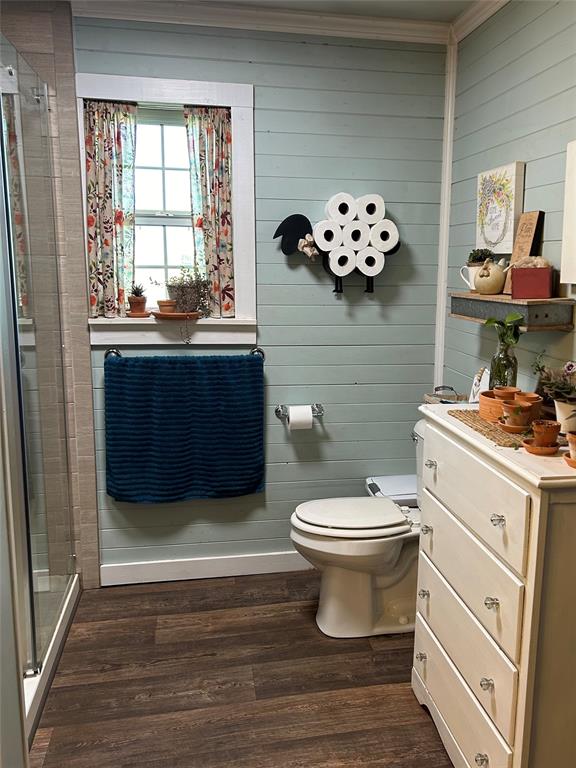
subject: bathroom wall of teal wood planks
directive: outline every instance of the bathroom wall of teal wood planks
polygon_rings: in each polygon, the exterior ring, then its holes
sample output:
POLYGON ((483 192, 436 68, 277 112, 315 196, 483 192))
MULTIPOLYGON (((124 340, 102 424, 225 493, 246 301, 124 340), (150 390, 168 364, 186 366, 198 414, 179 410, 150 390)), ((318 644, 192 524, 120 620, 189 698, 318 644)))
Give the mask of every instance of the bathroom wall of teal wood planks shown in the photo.
MULTIPOLYGON (((570 0, 558 2, 524 2, 513 0, 459 44, 456 99, 449 265, 449 290, 466 290, 458 273, 475 241, 476 182, 478 173, 513 161, 526 161, 524 210, 544 210, 545 218, 542 254, 556 266, 560 265, 566 149, 566 144, 576 138, 576 4, 570 0)), ((445 381, 464 391, 469 391, 471 378, 480 366, 488 363, 496 345, 496 333, 470 322, 448 318, 446 328, 445 381)), ((551 363, 574 359, 574 334, 536 333, 523 336, 517 352, 520 385, 525 387, 534 382, 531 365, 537 353, 545 349, 551 363)))
MULTIPOLYGON (((433 374, 439 204, 442 144, 445 54, 443 47, 324 38, 77 18, 75 27, 78 72, 84 72, 253 83, 255 87, 258 343, 266 350, 267 410, 267 488, 264 496, 148 507, 118 504, 106 495, 103 420, 103 348, 92 351, 102 560, 104 564, 201 556, 282 551, 289 549, 289 518, 297 502, 327 496, 363 494, 366 475, 414 472, 411 431, 423 393, 431 388, 433 374), (333 295, 330 277, 318 266, 305 265, 302 257, 284 257, 272 236, 278 222, 292 212, 303 212, 314 221, 322 217, 325 200, 340 189, 359 195, 372 190, 383 194, 390 215, 399 225, 403 246, 389 261, 373 295, 364 294, 364 280, 356 276, 349 280, 343 297, 333 295), (276 402, 296 404, 322 402, 327 410, 321 427, 289 435, 272 413, 276 402)), ((201 354, 234 350, 166 348, 123 349, 123 354, 201 354)))

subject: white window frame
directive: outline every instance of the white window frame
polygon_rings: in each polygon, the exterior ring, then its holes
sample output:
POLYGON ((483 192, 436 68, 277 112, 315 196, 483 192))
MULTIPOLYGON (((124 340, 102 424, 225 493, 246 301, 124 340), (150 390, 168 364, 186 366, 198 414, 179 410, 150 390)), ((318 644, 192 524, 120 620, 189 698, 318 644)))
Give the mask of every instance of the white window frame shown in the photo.
MULTIPOLYGON (((194 325, 199 330, 194 335, 193 344, 251 344, 256 342, 256 265, 253 85, 171 79, 78 73, 76 77, 78 116, 82 162, 83 199, 85 207, 86 182, 85 177, 83 99, 140 102, 147 105, 183 105, 187 104, 229 107, 231 111, 232 131, 232 200, 233 246, 235 284, 235 318, 203 318, 194 325)), ((128 318, 98 318, 89 320, 92 344, 126 343, 137 344, 172 344, 181 340, 178 324, 154 319, 136 320, 128 318)))

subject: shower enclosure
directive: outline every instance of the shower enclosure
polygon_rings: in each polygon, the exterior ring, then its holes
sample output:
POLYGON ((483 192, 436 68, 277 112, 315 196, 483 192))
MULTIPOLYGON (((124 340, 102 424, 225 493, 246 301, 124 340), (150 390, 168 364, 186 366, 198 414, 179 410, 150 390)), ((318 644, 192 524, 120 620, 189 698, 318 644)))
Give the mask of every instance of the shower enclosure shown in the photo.
POLYGON ((41 673, 75 575, 69 492, 69 471, 67 451, 66 409, 55 220, 51 117, 47 87, 32 68, 5 38, 0 39, 1 141, 2 196, 0 216, 1 239, 0 300, 0 387, 3 409, 3 474, 9 491, 9 524, 16 584, 18 633, 23 677, 33 679, 41 673))

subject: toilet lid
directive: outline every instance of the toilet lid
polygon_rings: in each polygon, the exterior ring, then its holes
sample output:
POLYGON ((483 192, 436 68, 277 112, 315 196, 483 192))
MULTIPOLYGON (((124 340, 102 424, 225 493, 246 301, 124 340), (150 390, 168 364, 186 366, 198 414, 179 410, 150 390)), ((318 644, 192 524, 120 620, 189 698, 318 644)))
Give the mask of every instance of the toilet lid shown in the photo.
POLYGON ((390 498, 372 497, 360 497, 358 498, 335 498, 315 500, 301 504, 295 510, 296 517, 303 522, 313 526, 358 532, 363 531, 365 536, 386 535, 380 529, 395 528, 408 524, 406 517, 398 506, 390 498))

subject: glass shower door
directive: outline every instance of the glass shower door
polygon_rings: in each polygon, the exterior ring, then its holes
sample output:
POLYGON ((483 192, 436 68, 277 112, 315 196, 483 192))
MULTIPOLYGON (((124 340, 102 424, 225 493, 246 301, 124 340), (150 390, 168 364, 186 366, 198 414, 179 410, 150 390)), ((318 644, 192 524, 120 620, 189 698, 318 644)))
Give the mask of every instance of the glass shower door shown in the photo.
POLYGON ((54 178, 51 160, 51 143, 47 88, 34 71, 4 38, 1 42, 2 66, 2 158, 9 268, 13 339, 2 339, 2 344, 13 344, 17 387, 17 413, 13 413, 14 429, 20 433, 25 519, 14 524, 21 532, 17 555, 21 601, 27 617, 29 674, 39 670, 61 613, 62 606, 74 572, 63 368, 63 352, 53 190, 54 178))

